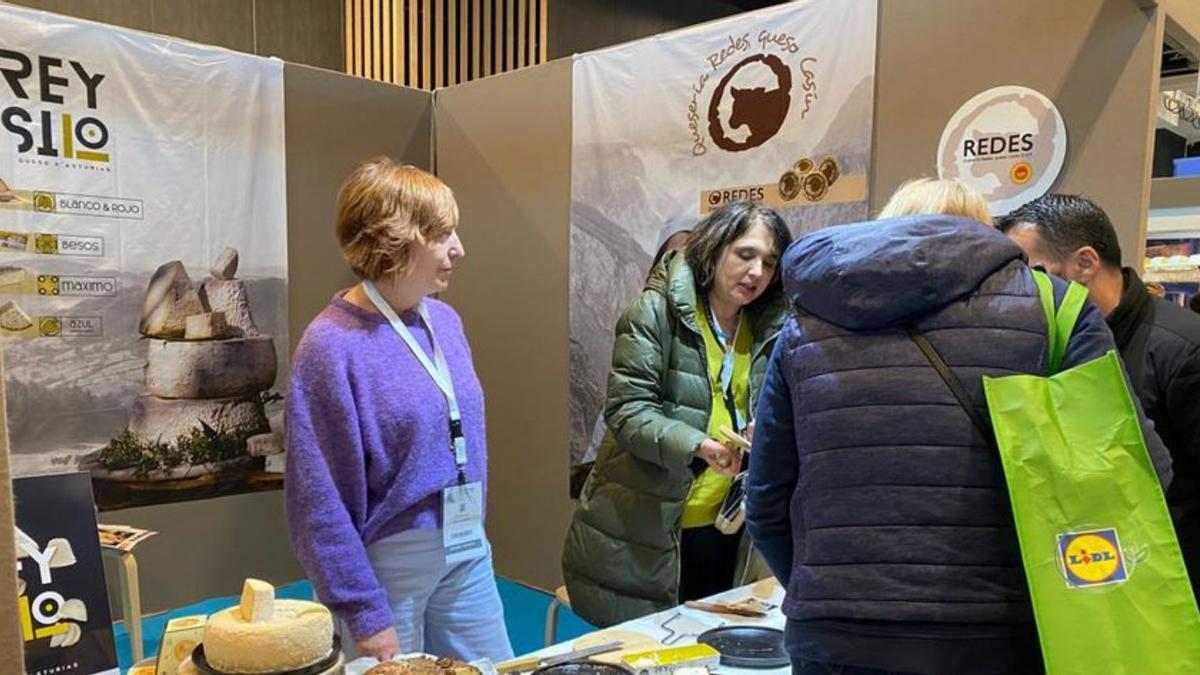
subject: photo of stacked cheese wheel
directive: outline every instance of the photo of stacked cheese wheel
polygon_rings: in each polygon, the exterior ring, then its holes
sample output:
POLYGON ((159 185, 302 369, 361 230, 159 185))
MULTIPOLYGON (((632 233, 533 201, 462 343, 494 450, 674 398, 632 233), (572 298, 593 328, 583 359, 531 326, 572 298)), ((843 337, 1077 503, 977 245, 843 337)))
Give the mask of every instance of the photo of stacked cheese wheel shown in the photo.
POLYGON ((833 157, 827 156, 818 163, 809 158, 802 158, 781 176, 778 185, 780 195, 787 201, 792 201, 802 194, 807 201, 814 202, 822 200, 840 176, 840 167, 833 157))
POLYGON ((0 203, 12 201, 16 199, 16 195, 12 191, 4 180, 0 177, 0 203))

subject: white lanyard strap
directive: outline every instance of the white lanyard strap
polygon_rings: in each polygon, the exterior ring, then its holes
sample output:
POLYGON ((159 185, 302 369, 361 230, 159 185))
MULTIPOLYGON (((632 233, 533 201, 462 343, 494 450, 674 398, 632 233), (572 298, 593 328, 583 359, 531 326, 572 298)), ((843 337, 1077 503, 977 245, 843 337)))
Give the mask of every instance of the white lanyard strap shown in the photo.
POLYGON ((432 363, 408 328, 371 281, 363 281, 363 287, 368 297, 375 306, 388 320, 395 331, 402 339, 444 395, 449 409, 449 423, 451 446, 459 472, 460 483, 465 481, 463 470, 467 463, 467 447, 462 428, 461 416, 447 360, 437 339, 425 303, 421 302, 417 307, 418 314, 428 330, 434 351, 434 359, 432 363))

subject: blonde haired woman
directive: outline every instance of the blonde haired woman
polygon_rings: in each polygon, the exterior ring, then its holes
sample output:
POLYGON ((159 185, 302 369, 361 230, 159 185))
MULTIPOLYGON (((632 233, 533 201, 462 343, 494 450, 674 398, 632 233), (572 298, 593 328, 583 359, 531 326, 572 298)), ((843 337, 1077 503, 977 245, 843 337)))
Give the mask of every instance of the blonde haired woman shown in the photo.
POLYGON ((968 218, 987 225, 992 225, 993 221, 986 201, 980 193, 959 180, 921 178, 908 181, 901 185, 892 196, 879 214, 880 219, 917 215, 931 215, 938 214, 968 218))
POLYGON ((458 211, 451 189, 426 171, 377 158, 356 168, 339 192, 336 231, 343 256, 361 282, 337 295, 307 328, 294 357, 286 423, 288 456, 285 490, 292 547, 320 597, 346 626, 359 652, 383 660, 400 653, 427 652, 470 660, 483 657, 499 660, 512 656, 482 521, 482 508, 487 472, 483 395, 459 317, 449 305, 426 297, 446 289, 453 270, 466 253, 457 233, 458 211))

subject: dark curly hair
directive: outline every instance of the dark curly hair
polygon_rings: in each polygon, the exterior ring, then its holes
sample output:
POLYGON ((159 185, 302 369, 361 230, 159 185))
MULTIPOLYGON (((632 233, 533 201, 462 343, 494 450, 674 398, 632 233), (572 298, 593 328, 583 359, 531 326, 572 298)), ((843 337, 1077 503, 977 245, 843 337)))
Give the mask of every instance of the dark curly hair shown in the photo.
MULTIPOLYGON (((697 225, 685 250, 686 260, 694 275, 697 287, 704 293, 710 292, 714 282, 720 257, 726 246, 744 235, 752 225, 760 224, 766 226, 773 236, 776 252, 781 257, 792 241, 792 236, 786 224, 776 211, 753 200, 741 200, 727 203, 713 211, 697 225)), ((779 282, 778 266, 767 290, 773 289, 779 282)))

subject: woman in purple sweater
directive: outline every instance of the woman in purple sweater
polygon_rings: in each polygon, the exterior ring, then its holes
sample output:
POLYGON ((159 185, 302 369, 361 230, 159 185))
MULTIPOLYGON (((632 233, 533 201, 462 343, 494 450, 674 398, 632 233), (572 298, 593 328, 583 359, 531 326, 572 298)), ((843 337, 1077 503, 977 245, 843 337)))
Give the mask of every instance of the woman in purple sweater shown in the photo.
POLYGON ((465 253, 456 231, 458 212, 451 190, 434 175, 380 158, 357 167, 339 192, 336 230, 344 258, 362 282, 336 296, 307 328, 294 357, 286 423, 288 459, 285 486, 291 544, 322 602, 333 609, 360 652, 383 660, 400 653, 421 651, 467 659, 512 657, 482 521, 487 468, 483 395, 459 317, 450 306, 426 296, 445 290, 454 267, 465 253))

